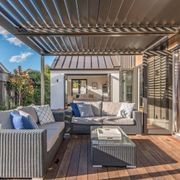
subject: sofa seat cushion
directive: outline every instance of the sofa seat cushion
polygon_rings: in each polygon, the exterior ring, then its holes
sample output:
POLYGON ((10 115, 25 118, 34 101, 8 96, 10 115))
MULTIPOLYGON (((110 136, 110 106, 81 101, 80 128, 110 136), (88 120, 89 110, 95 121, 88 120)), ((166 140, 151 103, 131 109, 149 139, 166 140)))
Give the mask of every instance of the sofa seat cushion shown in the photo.
POLYGON ((85 124, 89 125, 87 124, 91 125, 90 124, 94 125, 98 124, 96 125, 102 124, 103 120, 103 118, 101 117, 73 117, 72 119, 72 123, 77 124, 82 124, 87 125, 85 124))
POLYGON ((63 130, 65 126, 65 123, 63 122, 55 122, 51 123, 45 124, 39 126, 40 129, 46 129, 47 131, 47 152, 51 150, 52 146, 53 147, 57 140, 60 134, 63 130))
POLYGON ((134 125, 135 123, 134 119, 132 118, 123 118, 115 116, 105 116, 103 119, 103 124, 106 125, 134 125))

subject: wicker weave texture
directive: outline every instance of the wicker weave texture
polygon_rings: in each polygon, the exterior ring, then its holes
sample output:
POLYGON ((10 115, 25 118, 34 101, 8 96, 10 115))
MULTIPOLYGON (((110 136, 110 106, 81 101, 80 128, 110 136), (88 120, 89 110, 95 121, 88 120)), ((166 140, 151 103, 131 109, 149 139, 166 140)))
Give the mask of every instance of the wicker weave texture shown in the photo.
POLYGON ((122 144, 123 145, 92 145, 91 150, 91 156, 93 165, 114 166, 136 166, 136 148, 133 144, 132 146, 128 145, 127 146, 122 144))
POLYGON ((37 130, 0 130, 0 177, 11 178, 13 177, 20 178, 43 177, 45 169, 44 167, 46 154, 47 145, 46 138, 46 130, 39 129, 37 130))

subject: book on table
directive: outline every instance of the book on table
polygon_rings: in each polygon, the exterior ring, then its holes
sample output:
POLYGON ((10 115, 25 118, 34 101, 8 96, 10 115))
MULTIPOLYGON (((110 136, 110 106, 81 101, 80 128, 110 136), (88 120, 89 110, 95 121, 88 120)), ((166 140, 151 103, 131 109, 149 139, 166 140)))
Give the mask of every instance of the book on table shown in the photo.
POLYGON ((99 140, 121 140, 122 138, 122 134, 120 130, 118 130, 120 129, 116 127, 112 128, 106 127, 101 128, 102 127, 98 128, 97 129, 97 135, 99 140))

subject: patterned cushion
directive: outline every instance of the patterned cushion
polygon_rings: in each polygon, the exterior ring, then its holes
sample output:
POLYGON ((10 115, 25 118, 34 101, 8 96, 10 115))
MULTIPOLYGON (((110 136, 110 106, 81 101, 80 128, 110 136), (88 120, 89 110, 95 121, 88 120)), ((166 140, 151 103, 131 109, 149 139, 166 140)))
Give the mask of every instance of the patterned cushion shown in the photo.
POLYGON ((122 105, 121 105, 118 113, 117 114, 118 117, 125 118, 131 118, 132 112, 134 108, 135 103, 122 103, 122 105))
POLYGON ((55 120, 51 110, 49 106, 50 105, 43 105, 41 106, 34 106, 35 109, 37 113, 39 120, 39 121, 41 125, 43 124, 52 123, 50 122, 55 122, 55 120))
POLYGON ((93 117, 94 115, 93 111, 92 110, 92 106, 90 104, 78 103, 78 105, 77 103, 78 107, 81 117, 93 117))

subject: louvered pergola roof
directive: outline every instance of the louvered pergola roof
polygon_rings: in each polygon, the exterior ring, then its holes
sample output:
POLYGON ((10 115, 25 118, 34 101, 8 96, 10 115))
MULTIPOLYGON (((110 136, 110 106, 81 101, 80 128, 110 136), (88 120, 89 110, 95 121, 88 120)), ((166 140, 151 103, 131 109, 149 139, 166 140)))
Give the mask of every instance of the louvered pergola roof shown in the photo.
POLYGON ((180 18, 179 14, 180 0, 0 0, 0 25, 2 26, 40 54, 49 55, 104 55, 108 54, 112 55, 119 54, 139 54, 153 44, 164 37, 175 34, 179 32, 180 18))

